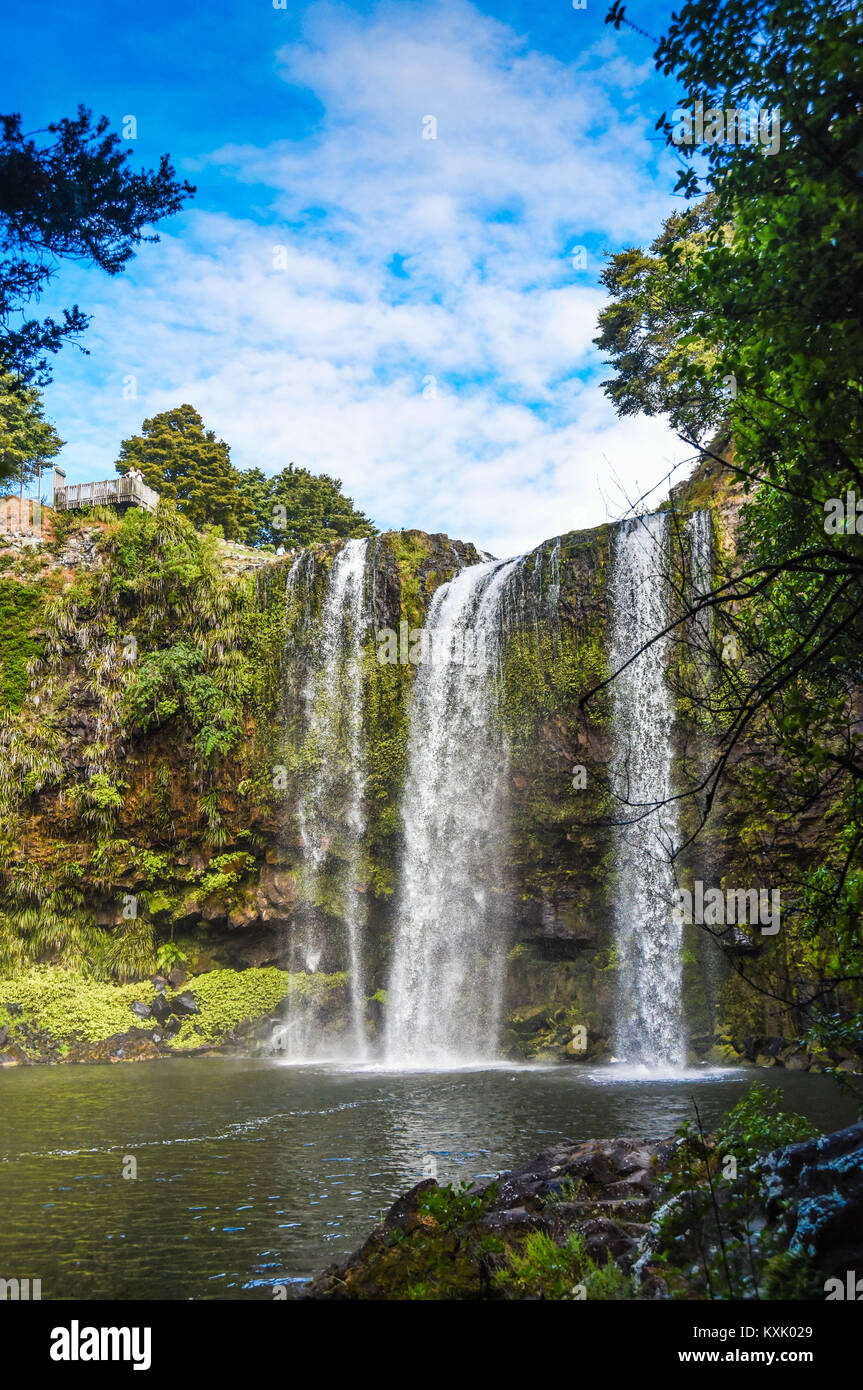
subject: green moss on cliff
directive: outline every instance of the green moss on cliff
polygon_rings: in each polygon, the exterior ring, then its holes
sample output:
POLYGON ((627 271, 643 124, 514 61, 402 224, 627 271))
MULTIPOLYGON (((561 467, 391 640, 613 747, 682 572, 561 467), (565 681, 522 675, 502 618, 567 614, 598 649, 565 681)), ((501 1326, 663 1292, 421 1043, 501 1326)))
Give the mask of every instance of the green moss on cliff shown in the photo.
POLYGON ((19 710, 29 685, 27 667, 38 651, 35 633, 42 616, 45 600, 46 586, 40 581, 25 583, 15 579, 0 579, 0 709, 19 710))
POLYGON ((218 1043, 240 1026, 274 1013, 290 997, 293 1004, 325 1005, 343 991, 348 978, 343 974, 324 975, 318 974, 290 973, 270 967, 236 971, 224 969, 215 970, 191 979, 183 985, 183 991, 192 991, 200 1010, 199 1014, 185 1018, 179 1032, 169 1041, 172 1048, 200 1046, 202 1041, 218 1043))
MULTIPOLYGON (((151 981, 122 985, 100 982, 73 970, 43 965, 29 968, 10 978, 0 978, 0 1024, 9 1027, 13 1044, 20 1045, 25 1055, 42 1056, 49 1045, 67 1050, 76 1043, 97 1043, 143 1023, 130 1009, 135 1000, 150 1006, 157 995, 151 981)), ((347 976, 339 974, 325 975, 290 974, 275 968, 254 968, 242 971, 218 969, 187 979, 180 990, 167 993, 169 1003, 181 992, 192 992, 200 1013, 184 1016, 178 1033, 163 1038, 163 1049, 184 1051, 207 1044, 221 1044, 238 1029, 246 1031, 258 1021, 278 1011, 286 1000, 320 1010, 337 1009, 343 1000, 347 976)), ((158 1025, 150 1019, 144 1026, 153 1029, 158 1025)))
POLYGON ((417 572, 420 566, 429 556, 428 536, 416 530, 389 534, 386 539, 387 546, 396 559, 400 584, 400 617, 408 622, 410 628, 422 626, 424 609, 421 599, 421 584, 417 572))

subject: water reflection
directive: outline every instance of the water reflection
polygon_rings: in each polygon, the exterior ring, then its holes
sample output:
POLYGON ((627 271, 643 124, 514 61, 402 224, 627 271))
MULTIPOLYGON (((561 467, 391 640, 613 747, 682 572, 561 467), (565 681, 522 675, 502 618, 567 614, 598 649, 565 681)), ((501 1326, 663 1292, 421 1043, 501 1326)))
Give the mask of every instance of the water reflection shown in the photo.
POLYGON ((801 1110, 826 1129, 853 1121, 854 1109, 825 1079, 800 1073, 720 1071, 662 1079, 628 1076, 617 1068, 523 1067, 465 1068, 442 1072, 394 1072, 371 1066, 290 1066, 252 1060, 205 1059, 125 1067, 67 1067, 22 1069, 0 1073, 0 1267, 42 1278, 43 1298, 267 1298, 273 1283, 301 1280, 360 1242, 394 1196, 421 1179, 434 1158, 442 1181, 498 1172, 560 1140, 624 1134, 655 1137, 671 1134, 692 1113, 693 1094, 708 1127, 757 1078, 782 1087, 789 1107, 801 1110), (137 1159, 137 1179, 122 1177, 126 1155, 137 1159))

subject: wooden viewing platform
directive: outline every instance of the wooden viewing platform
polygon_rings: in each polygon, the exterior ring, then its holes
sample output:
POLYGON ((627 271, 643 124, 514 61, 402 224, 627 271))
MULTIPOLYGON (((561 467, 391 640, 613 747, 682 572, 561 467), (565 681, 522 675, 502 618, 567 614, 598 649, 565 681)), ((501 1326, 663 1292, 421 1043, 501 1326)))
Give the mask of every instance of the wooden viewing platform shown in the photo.
POLYGON ((124 508, 131 506, 139 506, 151 512, 155 511, 159 500, 159 493, 138 479, 121 476, 107 481, 55 487, 53 505, 58 511, 83 507, 100 506, 112 506, 124 508))

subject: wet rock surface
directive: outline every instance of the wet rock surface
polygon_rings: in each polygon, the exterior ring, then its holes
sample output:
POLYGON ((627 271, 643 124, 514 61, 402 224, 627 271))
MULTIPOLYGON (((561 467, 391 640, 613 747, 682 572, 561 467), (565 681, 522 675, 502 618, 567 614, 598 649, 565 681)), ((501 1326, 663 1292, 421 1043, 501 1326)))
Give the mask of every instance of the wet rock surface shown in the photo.
MULTIPOLYGON (((663 1152, 675 1145, 649 1144, 642 1140, 622 1138, 555 1145, 520 1167, 491 1180, 478 1181, 470 1190, 478 1198, 487 1197, 470 1238, 480 1252, 487 1236, 505 1247, 516 1244, 531 1232, 543 1232, 559 1243, 574 1229, 582 1235, 591 1259, 603 1266, 610 1257, 624 1272, 632 1268, 659 1188, 657 1173, 663 1152)), ((397 1200, 360 1250, 341 1263, 329 1267, 309 1285, 306 1298, 397 1298, 410 1296, 398 1267, 398 1254, 416 1238, 427 1241, 443 1237, 447 1226, 427 1210, 424 1198, 441 1190, 434 1179, 425 1179, 397 1200)), ((476 1263, 474 1289, 464 1287, 465 1270, 458 1267, 458 1283, 452 1297, 486 1297, 490 1292, 488 1263, 480 1253, 476 1263)))
POLYGON ((814 1140, 787 1146, 772 1153, 764 1160, 763 1169, 769 1213, 782 1219, 789 1232, 789 1248, 814 1260, 825 1273, 834 1274, 850 1267, 863 1256, 863 1122, 814 1140))
MULTIPOLYGON (((483 1179, 453 1199, 456 1221, 448 1220, 446 1191, 427 1178, 399 1197, 360 1249, 314 1278, 301 1296, 311 1299, 410 1299, 421 1297, 480 1299, 506 1296, 495 1283, 495 1272, 524 1251, 527 1238, 539 1231, 563 1252, 575 1233, 596 1268, 617 1270, 626 1283, 603 1297, 653 1299, 680 1295, 680 1274, 694 1275, 696 1263, 720 1252, 704 1213, 715 1210, 730 1239, 733 1188, 730 1184, 715 1200, 702 1171, 690 1190, 680 1190, 672 1175, 713 1155, 712 1143, 678 1137, 661 1140, 620 1138, 558 1144, 495 1180, 483 1179)), ((747 1217, 754 1230, 769 1230, 771 1253, 795 1258, 804 1275, 791 1297, 823 1298, 823 1277, 850 1268, 863 1257, 863 1123, 821 1138, 776 1149, 758 1164, 758 1195, 747 1217)), ((691 1279, 686 1297, 714 1297, 715 1284, 699 1276, 691 1279)))

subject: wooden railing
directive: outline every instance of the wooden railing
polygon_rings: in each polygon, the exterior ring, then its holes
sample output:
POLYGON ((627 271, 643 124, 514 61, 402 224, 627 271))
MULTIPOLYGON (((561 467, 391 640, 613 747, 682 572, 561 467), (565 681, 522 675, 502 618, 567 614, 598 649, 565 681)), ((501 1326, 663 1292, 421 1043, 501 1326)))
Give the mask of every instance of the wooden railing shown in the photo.
POLYGON ((59 510, 106 505, 136 505, 155 512, 159 499, 159 493, 138 479, 130 479, 127 475, 100 482, 71 485, 54 490, 54 507, 59 510))

